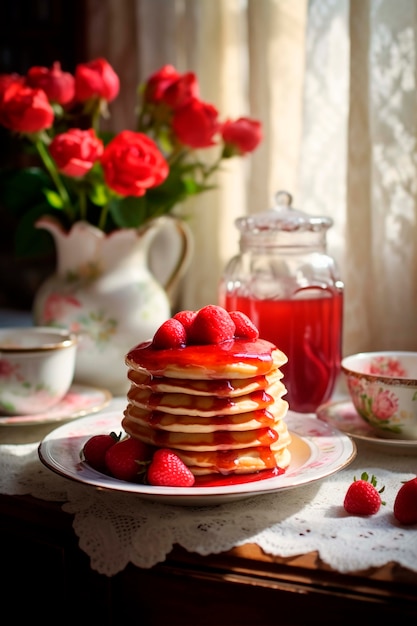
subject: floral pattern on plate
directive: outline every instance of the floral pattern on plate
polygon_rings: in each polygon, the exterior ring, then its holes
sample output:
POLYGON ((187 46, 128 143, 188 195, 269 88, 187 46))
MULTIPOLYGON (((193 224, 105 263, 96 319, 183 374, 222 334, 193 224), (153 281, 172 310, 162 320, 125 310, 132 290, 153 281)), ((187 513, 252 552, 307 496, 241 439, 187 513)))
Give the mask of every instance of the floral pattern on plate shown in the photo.
POLYGON ((398 448, 402 449, 407 448, 417 451, 417 440, 391 439, 382 437, 367 423, 360 416, 350 400, 345 400, 336 402, 332 401, 321 405, 317 410, 317 417, 321 420, 333 426, 343 432, 357 439, 381 446, 386 446, 392 448, 398 448))

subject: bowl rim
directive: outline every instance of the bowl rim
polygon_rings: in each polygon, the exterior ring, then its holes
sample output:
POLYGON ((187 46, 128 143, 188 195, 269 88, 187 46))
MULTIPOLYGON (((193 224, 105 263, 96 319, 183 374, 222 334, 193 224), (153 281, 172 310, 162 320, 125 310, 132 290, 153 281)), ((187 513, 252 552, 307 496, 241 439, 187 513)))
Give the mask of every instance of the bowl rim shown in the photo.
POLYGON ((30 334, 35 336, 44 333, 56 336, 56 340, 51 340, 41 344, 29 346, 12 346, 2 345, 0 339, 0 354, 18 354, 41 353, 65 349, 71 347, 76 346, 78 342, 78 336, 73 332, 68 329, 53 327, 40 326, 36 327, 27 326, 25 327, 4 327, 0 328, 0 334, 6 333, 19 335, 29 331, 30 334))
POLYGON ((379 356, 395 357, 410 356, 415 356, 417 360, 417 351, 385 350, 380 350, 382 351, 363 352, 347 355, 341 359, 341 369, 344 374, 348 376, 360 377, 370 382, 378 381, 385 384, 398 386, 399 385, 410 387, 417 386, 417 378, 413 378, 397 376, 385 376, 381 374, 375 374, 362 372, 358 371, 347 365, 347 361, 354 358, 360 358, 367 359, 379 356))

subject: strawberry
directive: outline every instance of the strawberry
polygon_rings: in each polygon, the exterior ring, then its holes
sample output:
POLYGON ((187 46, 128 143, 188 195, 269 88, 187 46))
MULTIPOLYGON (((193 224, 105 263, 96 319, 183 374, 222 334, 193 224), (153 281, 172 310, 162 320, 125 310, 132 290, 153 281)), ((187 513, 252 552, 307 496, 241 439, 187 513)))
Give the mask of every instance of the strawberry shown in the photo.
POLYGON ((385 504, 381 499, 380 494, 384 491, 384 487, 378 491, 376 488, 378 482, 373 474, 371 479, 368 483, 368 475, 365 471, 357 481, 355 476, 354 481, 349 487, 345 496, 344 503, 344 507, 347 512, 352 515, 374 515, 379 511, 381 504, 385 504))
POLYGON ((408 525, 417 524, 417 477, 403 483, 396 495, 393 512, 397 521, 404 525, 408 525))
POLYGON ((191 471, 176 454, 171 449, 161 448, 156 451, 148 468, 147 475, 147 480, 150 485, 157 486, 189 487, 194 486, 195 478, 191 471))
POLYGON ((257 339, 259 336, 259 332, 257 328, 250 319, 247 315, 240 311, 232 311, 228 313, 235 324, 235 337, 250 339, 257 339))
POLYGON ((178 319, 170 318, 161 325, 156 332, 153 338, 153 347, 156 349, 166 349, 184 347, 186 342, 186 331, 183 325, 178 319))
POLYGON ((136 481, 144 474, 147 462, 149 462, 151 455, 149 446, 137 439, 130 437, 126 437, 118 442, 113 446, 108 449, 105 455, 105 460, 107 471, 112 476, 118 479, 132 482, 136 481))
POLYGON ((197 311, 188 310, 184 310, 177 313, 173 316, 173 319, 178 320, 184 327, 187 334, 189 329, 197 314, 197 311))
POLYGON ((190 343, 199 344, 216 344, 233 339, 235 331, 235 324, 226 310, 220 306, 214 305, 207 305, 198 311, 189 329, 188 337, 190 343))
POLYGON ((95 435, 88 439, 83 448, 81 456, 91 467, 99 471, 104 472, 106 471, 105 459, 105 455, 108 449, 114 445, 120 440, 121 434, 117 435, 113 432, 109 434, 103 434, 95 435))

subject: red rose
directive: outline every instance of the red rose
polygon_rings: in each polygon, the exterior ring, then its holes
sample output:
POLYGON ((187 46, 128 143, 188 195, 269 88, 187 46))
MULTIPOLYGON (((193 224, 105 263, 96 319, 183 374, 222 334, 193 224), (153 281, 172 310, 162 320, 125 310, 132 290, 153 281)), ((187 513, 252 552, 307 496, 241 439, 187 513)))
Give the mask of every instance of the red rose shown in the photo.
POLYGON ((28 85, 34 88, 38 88, 44 90, 50 102, 56 102, 62 105, 67 104, 73 100, 75 92, 75 80, 71 73, 61 71, 61 66, 59 62, 55 62, 50 70, 45 67, 35 66, 29 69, 26 78, 28 85))
POLYGON ((166 65, 150 76, 145 85, 145 101, 151 103, 157 104, 161 102, 166 89, 174 82, 180 78, 180 75, 172 65, 166 65))
POLYGON ((103 153, 103 144, 92 129, 85 130, 71 129, 69 131, 55 136, 50 145, 50 153, 54 160, 60 172, 71 177, 80 177, 86 174, 93 166, 103 153))
POLYGON ((122 196, 141 196, 145 194, 146 190, 159 185, 167 178, 169 171, 168 164, 154 141, 144 134, 126 130, 118 134, 105 148, 101 159, 105 180, 108 186, 122 196))
POLYGON ((54 113, 46 95, 44 91, 39 89, 33 89, 24 85, 19 81, 11 83, 3 92, 0 103, 0 123, 15 132, 28 133, 34 133, 51 127, 54 120, 54 113))
POLYGON ((258 146, 262 139, 262 128, 261 123, 255 120, 243 117, 242 117, 234 121, 227 120, 222 126, 221 133, 231 157, 234 153, 240 155, 253 151, 258 146))
POLYGON ((88 63, 77 65, 75 72, 75 89, 76 99, 81 102, 94 98, 100 98, 110 102, 118 95, 120 87, 120 82, 118 77, 111 66, 105 59, 100 58, 88 63))
POLYGON ((196 98, 194 98, 185 105, 174 111, 172 123, 172 128, 179 142, 192 148, 205 148, 214 145, 213 137, 219 129, 218 116, 218 110, 212 105, 204 102, 196 98))
POLYGON ((181 76, 167 87, 162 95, 162 101, 172 108, 176 109, 188 103, 192 99, 199 98, 199 89, 197 79, 195 73, 189 72, 181 76))
POLYGON ((18 83, 22 85, 25 83, 25 79, 17 73, 10 74, 0 74, 0 100, 2 99, 3 95, 6 90, 11 84, 18 83))

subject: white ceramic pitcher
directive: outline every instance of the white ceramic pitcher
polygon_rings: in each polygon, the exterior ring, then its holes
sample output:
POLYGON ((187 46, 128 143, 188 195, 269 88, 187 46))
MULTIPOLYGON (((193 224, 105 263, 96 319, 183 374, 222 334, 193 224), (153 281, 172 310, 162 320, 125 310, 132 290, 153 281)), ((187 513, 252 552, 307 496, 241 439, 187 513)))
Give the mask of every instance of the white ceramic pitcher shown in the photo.
MULTIPOLYGON (((138 343, 151 338, 158 327, 171 316, 171 302, 176 286, 188 267, 192 251, 191 234, 186 224, 175 217, 165 216, 151 221, 141 229, 121 229, 108 234, 86 222, 81 221, 74 224, 67 233, 57 221, 48 216, 37 221, 37 226, 50 232, 54 239, 57 255, 57 265, 55 273, 42 284, 34 299, 33 312, 35 324, 69 328, 79 336, 74 380, 79 383, 109 389, 113 395, 124 395, 128 389, 127 370, 124 359, 127 352, 138 343), (158 282, 149 267, 150 250, 158 232, 171 224, 175 228, 180 242, 178 255, 164 285, 158 282)), ((167 263, 172 261, 172 255, 167 252, 167 263)))

